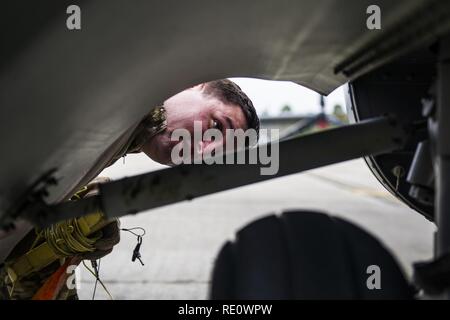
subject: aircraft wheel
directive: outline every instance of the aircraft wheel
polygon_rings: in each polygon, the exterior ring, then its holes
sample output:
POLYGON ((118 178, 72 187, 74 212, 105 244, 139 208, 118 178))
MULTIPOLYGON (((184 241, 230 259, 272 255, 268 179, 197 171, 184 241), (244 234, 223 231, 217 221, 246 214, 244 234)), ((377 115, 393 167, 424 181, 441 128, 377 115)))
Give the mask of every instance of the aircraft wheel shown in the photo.
POLYGON ((406 280, 402 271, 388 250, 376 239, 360 228, 342 219, 315 212, 305 211, 290 211, 279 216, 271 215, 251 223, 238 232, 235 241, 226 243, 221 249, 216 261, 212 276, 210 295, 211 299, 413 299, 414 291, 406 280))

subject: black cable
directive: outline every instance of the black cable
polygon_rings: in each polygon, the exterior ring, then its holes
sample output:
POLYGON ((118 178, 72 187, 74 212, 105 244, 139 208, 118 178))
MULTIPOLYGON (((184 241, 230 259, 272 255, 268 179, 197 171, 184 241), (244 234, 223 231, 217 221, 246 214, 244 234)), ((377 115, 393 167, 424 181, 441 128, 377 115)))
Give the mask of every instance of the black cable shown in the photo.
POLYGON ((144 228, 140 227, 135 227, 131 228, 122 228, 119 230, 129 232, 136 236, 136 237, 140 236, 141 237, 145 236, 146 232, 146 230, 144 228), (142 231, 142 235, 141 233, 140 235, 132 231, 134 230, 140 230, 142 231))
POLYGON ((133 252, 131 261, 133 262, 137 260, 142 264, 140 265, 144 266, 144 264, 141 259, 140 248, 142 244, 142 240, 146 233, 145 229, 141 227, 134 227, 132 228, 125 228, 119 229, 123 231, 129 232, 135 236, 137 237, 137 244, 134 249, 133 252), (141 230, 143 234, 139 234, 135 232, 132 231, 134 230, 141 230))
POLYGON ((96 279, 93 292, 92 299, 93 300, 95 300, 96 291, 97 285, 100 279, 99 278, 100 267, 101 259, 98 259, 98 265, 96 260, 91 261, 92 266, 94 270, 96 277, 96 279))

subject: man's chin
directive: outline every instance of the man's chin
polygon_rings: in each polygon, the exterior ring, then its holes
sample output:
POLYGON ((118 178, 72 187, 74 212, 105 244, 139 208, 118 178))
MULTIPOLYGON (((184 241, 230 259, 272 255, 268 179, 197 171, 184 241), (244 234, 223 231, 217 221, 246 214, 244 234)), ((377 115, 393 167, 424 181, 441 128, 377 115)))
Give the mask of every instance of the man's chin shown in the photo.
POLYGON ((165 165, 173 166, 171 158, 171 152, 172 148, 171 143, 164 134, 160 134, 156 136, 143 147, 142 150, 149 158, 158 163, 165 165))
POLYGON ((144 152, 147 156, 147 157, 156 162, 160 164, 170 166, 174 166, 174 165, 171 160, 170 157, 163 157, 153 154, 148 154, 148 153, 144 151, 144 152))

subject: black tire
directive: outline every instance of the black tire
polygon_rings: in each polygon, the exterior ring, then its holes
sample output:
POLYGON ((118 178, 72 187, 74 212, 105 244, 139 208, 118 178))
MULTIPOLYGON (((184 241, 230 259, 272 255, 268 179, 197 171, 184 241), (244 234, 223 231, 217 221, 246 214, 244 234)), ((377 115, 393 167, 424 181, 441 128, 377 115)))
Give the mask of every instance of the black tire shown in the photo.
POLYGON ((414 292, 406 280, 402 271, 390 253, 380 242, 363 230, 344 220, 315 212, 285 212, 279 217, 274 215, 258 220, 245 227, 238 233, 235 241, 226 243, 221 250, 216 261, 212 276, 210 295, 211 299, 413 299, 414 292), (380 269, 381 289, 368 289, 367 280, 371 274, 366 273, 369 265, 377 265, 380 269))

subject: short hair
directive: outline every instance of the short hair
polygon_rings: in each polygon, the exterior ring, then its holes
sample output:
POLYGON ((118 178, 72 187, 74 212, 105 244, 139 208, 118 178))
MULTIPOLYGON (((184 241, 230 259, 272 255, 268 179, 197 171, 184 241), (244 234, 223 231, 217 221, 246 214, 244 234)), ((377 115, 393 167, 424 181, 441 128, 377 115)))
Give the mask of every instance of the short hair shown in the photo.
POLYGON ((254 129, 257 134, 257 139, 259 139, 260 122, 256 111, 251 100, 242 90, 237 84, 228 79, 222 79, 205 83, 204 92, 215 97, 224 103, 238 105, 242 110, 245 116, 247 123, 248 129, 254 129))

